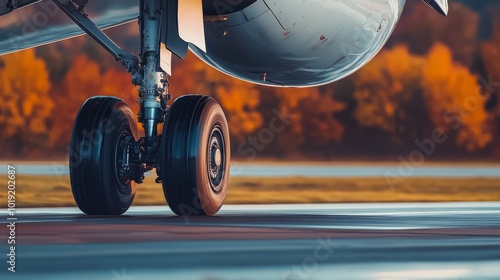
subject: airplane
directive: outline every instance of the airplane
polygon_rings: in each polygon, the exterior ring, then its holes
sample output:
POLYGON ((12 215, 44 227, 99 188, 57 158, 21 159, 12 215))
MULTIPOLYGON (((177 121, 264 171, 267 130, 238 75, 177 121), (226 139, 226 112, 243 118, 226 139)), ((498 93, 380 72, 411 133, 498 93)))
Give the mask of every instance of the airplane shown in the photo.
MULTIPOLYGON (((230 157, 229 127, 222 108, 213 98, 201 95, 187 95, 179 97, 171 105, 172 96, 168 91, 172 54, 184 59, 189 50, 211 66, 233 77, 257 84, 280 87, 310 87, 330 83, 346 77, 368 63, 383 47, 393 32, 407 0, 131 0, 109 1, 69 0, 0 0, 0 55, 50 43, 87 33, 118 61, 131 75, 133 84, 138 86, 140 110, 137 117, 144 130, 144 137, 139 137, 137 125, 130 108, 119 97, 97 96, 86 100, 78 112, 71 135, 69 161, 71 186, 74 198, 81 211, 89 215, 120 215, 126 212, 134 199, 137 184, 143 183, 145 173, 155 169, 169 207, 176 215, 215 215, 222 206, 228 190, 230 157), (119 47, 103 33, 103 29, 126 23, 138 19, 140 48, 137 56, 119 47), (22 9, 30 11, 31 19, 16 11, 22 9), (60 11, 71 20, 63 20, 57 15, 60 11), (160 124, 164 124, 161 133, 157 130, 160 124)), ((448 15, 448 0, 422 0, 441 15, 448 15)))

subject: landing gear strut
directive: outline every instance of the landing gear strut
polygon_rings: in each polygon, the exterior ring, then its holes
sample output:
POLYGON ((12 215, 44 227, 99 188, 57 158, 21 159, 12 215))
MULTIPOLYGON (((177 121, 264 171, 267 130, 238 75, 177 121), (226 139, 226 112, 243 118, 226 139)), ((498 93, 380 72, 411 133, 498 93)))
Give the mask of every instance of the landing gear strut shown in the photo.
POLYGON ((113 55, 132 75, 132 82, 139 87, 139 98, 140 110, 138 118, 144 129, 144 137, 138 138, 137 127, 129 107, 120 99, 113 97, 92 97, 83 104, 75 121, 70 146, 70 173, 73 195, 78 206, 84 213, 96 215, 118 215, 123 213, 130 207, 135 195, 136 183, 142 183, 146 172, 156 168, 157 176, 156 183, 162 183, 165 196, 172 211, 179 215, 213 215, 221 208, 228 189, 230 155, 229 150, 229 135, 227 121, 221 108, 214 99, 205 96, 191 95, 180 97, 169 108, 167 104, 171 98, 168 89, 167 73, 161 67, 161 50, 160 35, 167 1, 157 0, 141 0, 139 21, 140 31, 140 49, 139 58, 121 49, 115 44, 87 18, 84 9, 88 1, 53 0, 65 13, 95 40, 113 55), (162 135, 158 135, 157 125, 164 122, 162 135))

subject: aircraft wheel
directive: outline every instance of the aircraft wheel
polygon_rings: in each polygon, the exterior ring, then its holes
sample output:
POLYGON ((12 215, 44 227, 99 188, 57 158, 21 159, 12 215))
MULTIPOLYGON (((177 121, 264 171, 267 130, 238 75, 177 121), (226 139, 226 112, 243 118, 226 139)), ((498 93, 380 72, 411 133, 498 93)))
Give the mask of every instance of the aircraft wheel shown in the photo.
POLYGON ((120 179, 119 170, 122 153, 121 143, 127 138, 137 141, 137 126, 132 112, 126 103, 120 99, 113 97, 106 97, 100 96, 88 99, 82 106, 79 111, 74 124, 70 145, 70 178, 73 195, 77 205, 85 213, 91 215, 119 215, 128 210, 134 198, 136 190, 135 181, 120 179))
POLYGON ((229 177, 230 149, 229 134, 227 121, 220 105, 212 97, 197 95, 187 95, 179 98, 174 102, 168 111, 163 129, 160 159, 160 176, 162 180, 164 194, 171 210, 178 215, 214 215, 222 206, 227 193, 229 177))

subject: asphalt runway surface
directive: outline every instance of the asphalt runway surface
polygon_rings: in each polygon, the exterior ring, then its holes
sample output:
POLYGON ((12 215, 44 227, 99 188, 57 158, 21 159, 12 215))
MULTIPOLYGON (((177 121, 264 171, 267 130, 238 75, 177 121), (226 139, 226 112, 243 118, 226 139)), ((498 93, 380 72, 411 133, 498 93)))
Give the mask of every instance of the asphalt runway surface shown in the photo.
POLYGON ((0 273, 0 279, 89 279, 93 280, 188 279, 214 280, 235 279, 416 279, 500 279, 500 203, 478 203, 336 204, 302 205, 227 205, 214 217, 177 217, 166 207, 133 207, 123 216, 85 216, 74 208, 18 209, 16 229, 16 273, 7 272, 6 259, 6 230, 1 230, 1 257, 4 268, 0 273))

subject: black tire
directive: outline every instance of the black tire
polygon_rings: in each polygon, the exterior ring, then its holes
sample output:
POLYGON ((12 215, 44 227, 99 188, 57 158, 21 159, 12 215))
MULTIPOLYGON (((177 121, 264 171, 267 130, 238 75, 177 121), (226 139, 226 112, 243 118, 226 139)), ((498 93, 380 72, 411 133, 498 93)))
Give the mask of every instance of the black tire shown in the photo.
POLYGON ((213 216, 222 206, 227 193, 229 178, 230 148, 228 125, 222 109, 212 97, 196 95, 187 95, 179 98, 174 102, 168 111, 163 129, 160 159, 160 172, 162 180, 164 194, 171 210, 178 215, 204 215, 213 216))
POLYGON ((85 213, 91 215, 119 215, 128 210, 134 198, 136 189, 135 181, 120 181, 117 165, 119 144, 126 136, 131 136, 137 141, 137 126, 132 112, 125 102, 118 98, 98 96, 88 99, 81 107, 76 118, 70 142, 70 178, 73 195, 77 205, 85 213))

